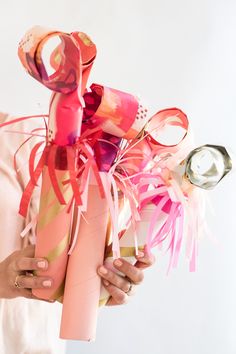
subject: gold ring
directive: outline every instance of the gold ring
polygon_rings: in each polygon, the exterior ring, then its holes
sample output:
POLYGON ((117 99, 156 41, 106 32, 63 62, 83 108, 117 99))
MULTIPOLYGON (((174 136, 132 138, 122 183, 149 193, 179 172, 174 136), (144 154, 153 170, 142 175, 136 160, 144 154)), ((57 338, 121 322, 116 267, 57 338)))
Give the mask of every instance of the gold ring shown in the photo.
POLYGON ((15 279, 14 286, 19 289, 20 287, 19 282, 18 284, 18 280, 19 274, 17 274, 15 279))

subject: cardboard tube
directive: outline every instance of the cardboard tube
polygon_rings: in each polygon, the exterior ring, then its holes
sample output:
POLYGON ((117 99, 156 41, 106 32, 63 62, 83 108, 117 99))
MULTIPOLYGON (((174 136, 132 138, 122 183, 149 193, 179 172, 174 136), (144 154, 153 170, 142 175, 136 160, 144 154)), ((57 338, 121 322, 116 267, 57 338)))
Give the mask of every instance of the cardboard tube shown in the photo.
MULTIPOLYGON (((53 287, 46 289, 35 289, 31 292, 36 296, 43 299, 49 299, 60 300, 61 296, 63 295, 64 283, 68 258, 69 241, 70 234, 71 212, 68 214, 68 205, 61 205, 57 199, 52 186, 49 175, 47 166, 45 166, 43 173, 42 185, 40 201, 39 219, 37 224, 36 233, 36 240, 35 257, 42 257, 47 259, 49 263, 49 268, 45 271, 37 271, 37 275, 53 277, 53 287)), ((73 195, 72 188, 69 186, 61 186, 66 203, 70 201, 73 195)), ((68 171, 56 170, 56 173, 59 183, 68 178, 68 171)))
POLYGON ((95 340, 98 308, 101 284, 101 279, 97 273, 97 267, 103 263, 106 233, 108 218, 108 207, 106 199, 102 199, 99 193, 98 186, 90 183, 88 190, 88 199, 87 210, 80 219, 80 223, 76 245, 72 253, 69 258, 67 270, 67 274, 64 295, 60 337, 66 339, 90 341, 95 340))

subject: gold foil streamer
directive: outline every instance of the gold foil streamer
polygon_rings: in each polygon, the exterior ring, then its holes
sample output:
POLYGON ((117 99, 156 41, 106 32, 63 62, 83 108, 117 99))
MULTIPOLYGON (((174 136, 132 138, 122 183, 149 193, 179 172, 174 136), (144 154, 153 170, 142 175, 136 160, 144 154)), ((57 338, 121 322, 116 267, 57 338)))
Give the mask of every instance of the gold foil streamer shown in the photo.
POLYGON ((51 250, 45 258, 49 261, 47 262, 52 262, 63 253, 63 252, 67 246, 69 242, 69 234, 66 234, 66 235, 55 248, 51 250))
MULTIPOLYGON (((120 247, 120 256, 123 257, 135 257, 136 254, 135 251, 136 250, 135 247, 131 246, 126 246, 128 247, 120 247)), ((112 249, 112 245, 110 245, 106 251, 105 258, 111 257, 113 256, 112 249)), ((144 245, 138 247, 138 250, 143 251, 144 249, 144 245)))

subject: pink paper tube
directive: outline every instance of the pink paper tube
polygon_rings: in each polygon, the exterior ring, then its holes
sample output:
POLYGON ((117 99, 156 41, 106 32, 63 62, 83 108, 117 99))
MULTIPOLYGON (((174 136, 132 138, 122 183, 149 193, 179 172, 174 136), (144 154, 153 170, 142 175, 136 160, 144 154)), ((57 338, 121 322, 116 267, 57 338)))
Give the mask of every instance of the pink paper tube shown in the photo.
MULTIPOLYGON (((68 205, 61 205, 56 196, 49 176, 48 167, 44 166, 40 203, 39 217, 36 232, 36 242, 35 257, 41 257, 46 258, 49 262, 48 270, 43 272, 37 271, 37 275, 48 276, 52 277, 53 281, 53 286, 48 289, 34 289, 33 294, 38 297, 44 299, 54 299, 60 301, 63 294, 64 286, 64 281, 68 258, 68 253, 70 237, 71 209, 68 213, 68 205)), ((61 186, 61 190, 63 191, 63 197, 68 204, 74 194, 70 185, 61 186)), ((62 170, 55 170, 59 184, 68 178, 68 171, 62 170)))
POLYGON ((106 199, 102 199, 97 185, 90 184, 88 188, 88 198, 87 211, 81 216, 76 245, 72 253, 69 257, 63 303, 63 307, 60 336, 61 338, 78 340, 91 341, 95 339, 96 331, 97 316, 99 300, 101 284, 101 280, 97 273, 97 267, 103 263, 107 224, 108 220, 108 205, 106 199))

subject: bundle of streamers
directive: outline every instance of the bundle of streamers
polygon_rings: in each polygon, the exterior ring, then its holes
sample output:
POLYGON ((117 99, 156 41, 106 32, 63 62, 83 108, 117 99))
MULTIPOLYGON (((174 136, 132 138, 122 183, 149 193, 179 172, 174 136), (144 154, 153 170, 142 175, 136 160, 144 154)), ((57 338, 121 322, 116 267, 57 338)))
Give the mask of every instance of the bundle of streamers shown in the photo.
MULTIPOLYGON (((49 269, 42 274, 50 276, 55 280, 51 289, 36 289, 32 291, 39 299, 51 299, 63 302, 60 338, 91 341, 95 338, 98 307, 105 304, 110 299, 97 274, 97 267, 104 262, 112 269, 113 260, 121 256, 134 265, 136 253, 144 248, 149 252, 156 246, 164 248, 169 254, 168 271, 176 266, 184 242, 191 272, 195 270, 198 237, 204 224, 204 190, 215 186, 231 168, 231 159, 223 146, 205 145, 194 149, 187 116, 178 108, 163 109, 150 118, 147 110, 136 96, 97 84, 87 87, 87 82, 96 54, 96 47, 88 36, 81 32, 66 33, 49 30, 38 26, 29 30, 20 42, 18 52, 22 65, 31 76, 52 91, 48 115, 40 117, 45 121, 46 136, 32 148, 29 160, 30 179, 24 191, 20 202, 19 213, 26 218, 32 194, 35 188, 41 188, 39 213, 26 227, 24 234, 36 223, 36 257, 45 257, 49 262, 49 269), (184 133, 179 142, 168 146, 159 141, 160 135, 168 126, 179 127, 184 133), (49 61, 53 72, 49 74, 43 54, 48 43, 57 37, 59 44, 50 52, 49 61), (43 182, 38 186, 40 178, 43 182)), ((37 116, 15 118, 0 127, 27 119, 33 119, 37 116)))

